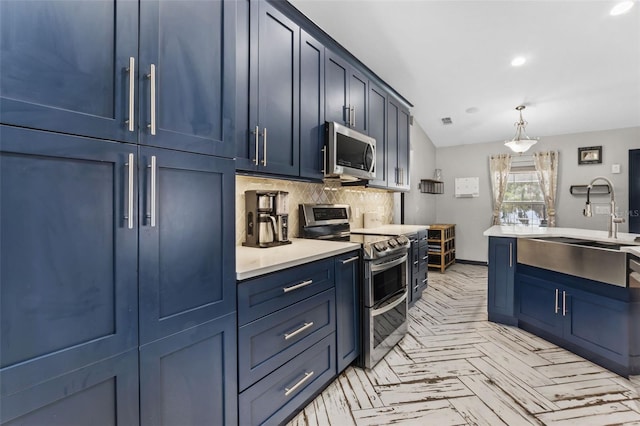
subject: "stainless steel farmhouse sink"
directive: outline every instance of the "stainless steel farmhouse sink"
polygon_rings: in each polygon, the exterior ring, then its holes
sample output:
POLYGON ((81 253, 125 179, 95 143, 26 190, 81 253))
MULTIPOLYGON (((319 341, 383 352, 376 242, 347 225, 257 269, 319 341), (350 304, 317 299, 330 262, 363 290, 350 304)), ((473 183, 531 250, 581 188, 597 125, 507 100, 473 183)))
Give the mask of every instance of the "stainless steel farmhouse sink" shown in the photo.
POLYGON ((627 287, 627 253, 619 251, 621 244, 562 237, 545 237, 547 238, 517 239, 517 259, 518 263, 524 264, 623 287, 627 287))

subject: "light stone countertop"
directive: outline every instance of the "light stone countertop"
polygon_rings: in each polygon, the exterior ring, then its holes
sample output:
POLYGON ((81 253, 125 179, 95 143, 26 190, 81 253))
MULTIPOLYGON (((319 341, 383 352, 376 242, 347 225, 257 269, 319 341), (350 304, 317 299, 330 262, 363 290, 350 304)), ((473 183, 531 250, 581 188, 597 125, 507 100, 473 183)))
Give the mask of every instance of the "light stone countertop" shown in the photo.
POLYGON ((412 225, 390 224, 389 224, 371 228, 361 228, 351 229, 350 233, 357 234, 382 235, 404 235, 413 234, 419 231, 429 229, 429 225, 412 225))
POLYGON ((635 234, 618 232, 618 239, 609 238, 607 231, 572 228, 534 227, 513 225, 505 226, 495 225, 483 232, 483 236, 496 237, 535 238, 544 237, 562 237, 591 240, 630 246, 631 247, 621 247, 621 251, 629 252, 640 256, 640 242, 634 241, 636 237, 640 237, 640 234, 635 234))
POLYGON ((256 277, 262 275, 345 253, 360 248, 360 244, 348 242, 326 241, 310 239, 291 238, 292 244, 268 248, 259 248, 240 246, 236 246, 236 277, 238 281, 256 277))

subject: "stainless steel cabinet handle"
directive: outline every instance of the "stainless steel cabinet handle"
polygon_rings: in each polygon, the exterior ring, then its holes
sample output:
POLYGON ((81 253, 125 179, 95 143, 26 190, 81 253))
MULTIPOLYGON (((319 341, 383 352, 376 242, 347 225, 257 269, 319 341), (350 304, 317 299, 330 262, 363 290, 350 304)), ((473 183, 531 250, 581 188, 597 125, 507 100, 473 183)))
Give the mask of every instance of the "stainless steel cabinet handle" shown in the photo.
POLYGON ((509 243, 509 266, 510 268, 513 267, 513 250, 512 243, 509 243))
POLYGON ((356 125, 356 107, 355 105, 352 107, 353 115, 352 127, 355 127, 356 125))
POLYGON ((400 180, 400 184, 403 185, 404 183, 404 169, 402 168, 400 168, 400 174, 399 172, 400 180))
POLYGON ((427 255, 423 257, 422 256, 422 260, 427 260, 428 259, 428 255, 427 255))
POLYGON ((559 304, 558 300, 559 294, 559 290, 557 289, 555 289, 555 314, 557 314, 559 310, 559 304))
POLYGON ((129 66, 127 69, 129 77, 129 95, 128 110, 129 118, 124 122, 128 123, 128 130, 131 132, 135 132, 134 114, 135 84, 135 58, 130 56, 129 61, 129 66))
POLYGON ((283 289, 284 294, 285 293, 304 287, 309 285, 313 283, 313 280, 307 280, 293 286, 285 287, 283 289))
POLYGON ((324 145, 322 149, 321 149, 323 160, 323 164, 322 173, 325 174, 327 173, 327 169, 326 164, 327 164, 326 153, 326 148, 324 145))
POLYGON ((155 64, 150 64, 150 73, 146 75, 150 82, 150 124, 147 126, 150 130, 150 135, 156 135, 156 68, 155 64))
POLYGON ((351 263, 358 260, 359 258, 359 256, 355 256, 345 260, 342 260, 342 264, 346 264, 351 263))
POLYGON ((428 281, 428 278, 426 278, 422 280, 422 283, 424 283, 428 281))
POLYGON ((419 261, 417 261, 413 262, 414 265, 418 265, 419 263, 419 261))
POLYGON ((157 213, 156 209, 157 203, 157 161, 156 156, 151 156, 151 163, 148 167, 150 168, 151 176, 150 180, 151 182, 150 205, 150 213, 148 217, 150 218, 150 226, 155 228, 157 213))
POLYGON ((267 128, 265 127, 263 131, 263 158, 262 162, 263 166, 267 166, 267 128))
POLYGON ((309 323, 304 323, 304 325, 296 330, 290 333, 285 333, 284 335, 284 339, 287 340, 312 327, 313 327, 314 323, 315 322, 307 322, 309 323))
POLYGON ((566 316, 566 293, 567 292, 563 291, 563 300, 562 315, 565 316, 566 316))
POLYGON ((289 395, 293 392, 310 378, 314 375, 314 371, 310 371, 312 372, 305 372, 305 373, 304 377, 293 386, 290 388, 286 388, 285 386, 285 396, 289 395))
POLYGON ((255 136, 255 154, 254 163, 257 167, 259 164, 259 137, 260 133, 258 124, 257 126, 256 124, 254 132, 255 136))
POLYGON ((127 204, 126 213, 124 217, 127 221, 127 225, 128 229, 133 229, 133 218, 134 214, 133 210, 134 198, 134 154, 130 153, 128 156, 128 161, 129 162, 125 163, 127 175, 127 181, 128 179, 127 188, 128 192, 127 197, 127 204))

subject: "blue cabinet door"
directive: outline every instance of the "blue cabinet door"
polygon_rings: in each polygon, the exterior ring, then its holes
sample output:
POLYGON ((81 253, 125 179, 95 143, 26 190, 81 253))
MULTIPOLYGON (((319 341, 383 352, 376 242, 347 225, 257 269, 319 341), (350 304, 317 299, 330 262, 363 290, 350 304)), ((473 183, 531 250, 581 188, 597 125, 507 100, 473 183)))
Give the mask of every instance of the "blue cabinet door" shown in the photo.
POLYGON ((386 167, 387 157, 387 93, 371 82, 369 82, 368 104, 369 103, 368 113, 369 124, 368 122, 369 135, 376 140, 376 164, 375 168, 376 174, 376 178, 369 181, 370 186, 386 188, 388 184, 388 171, 386 167))
POLYGON ((1 395, 10 394, 137 346, 137 231, 135 166, 137 162, 136 146, 1 125, 0 170, 0 323, 0 385, 1 395), (133 214, 130 229, 128 219, 129 205, 133 214))
POLYGON ((156 148, 140 147, 140 178, 139 283, 140 311, 140 343, 146 343, 204 322, 235 310, 235 261, 234 240, 235 220, 233 211, 235 188, 234 161, 228 159, 156 148))
POLYGON ((140 2, 140 65, 138 82, 140 101, 140 139, 143 144, 193 152, 230 157, 234 156, 235 60, 235 0, 203 0, 173 1, 155 0, 140 2))
POLYGON ((334 53, 327 50, 325 57, 325 115, 326 121, 335 122, 345 125, 349 125, 349 64, 343 59, 334 53))
POLYGON ((0 398, 0 422, 4 425, 31 425, 35 426, 50 425, 137 425, 139 417, 138 376, 138 350, 136 348, 107 359, 69 372, 42 382, 34 386, 0 398))
POLYGON ((300 136, 299 132, 300 52, 300 28, 272 5, 264 1, 251 1, 238 2, 239 23, 238 38, 238 81, 240 86, 238 102, 247 104, 239 106, 237 111, 239 126, 246 126, 236 132, 237 142, 236 155, 238 159, 237 169, 290 176, 300 176, 299 155, 300 136))
POLYGON ((489 242, 488 288, 488 296, 487 305, 489 320, 497 322, 504 322, 512 324, 515 320, 514 310, 515 298, 515 280, 517 240, 514 238, 490 237, 489 242))
POLYGON ((349 74, 349 104, 352 109, 351 114, 351 126, 352 128, 365 134, 368 134, 369 129, 368 114, 368 79, 351 66, 349 74))
POLYGON ((335 258, 336 294, 336 305, 337 325, 336 329, 337 349, 337 368, 338 374, 359 356, 361 350, 360 345, 361 314, 360 309, 360 269, 359 252, 355 251, 335 258))
POLYGON ((387 132, 386 145, 387 153, 385 166, 387 175, 387 183, 389 188, 394 189, 400 186, 400 177, 398 163, 398 147, 399 143, 398 136, 400 106, 393 99, 389 98, 387 104, 387 132))
POLYGON ((640 233, 640 149, 629 150, 629 232, 634 233, 640 233))
POLYGON ((300 48, 300 100, 300 145, 300 176, 311 179, 322 180, 324 172, 324 136, 323 127, 325 119, 324 110, 325 77, 324 70, 324 46, 301 29, 300 48))
POLYGON ((142 425, 237 425, 236 334, 235 312, 225 316, 185 330, 169 337, 141 346, 140 351, 140 420, 142 425))
POLYGON ((129 89, 137 69, 138 39, 138 2, 122 0, 112 0, 97 2, 82 2, 70 0, 54 1, 0 1, 0 115, 2 123, 78 135, 132 142, 137 140, 137 128, 128 131, 128 121, 131 117, 136 125, 135 105, 130 108, 128 100, 136 94, 129 89), (129 72, 130 57, 134 60, 133 74, 129 72))
POLYGON ((397 154, 399 181, 398 189, 405 191, 410 190, 410 114, 408 110, 402 106, 400 106, 398 114, 398 141, 397 154))
POLYGON ((574 343, 587 350, 624 366, 629 363, 629 352, 630 320, 629 304, 599 295, 571 288, 563 288, 562 292, 564 317, 565 317, 563 338, 569 342, 574 343))
POLYGON ((563 335, 564 320, 562 308, 562 289, 550 282, 522 274, 518 274, 517 278, 518 294, 518 309, 517 316, 520 324, 525 323, 543 331, 559 337, 563 335))

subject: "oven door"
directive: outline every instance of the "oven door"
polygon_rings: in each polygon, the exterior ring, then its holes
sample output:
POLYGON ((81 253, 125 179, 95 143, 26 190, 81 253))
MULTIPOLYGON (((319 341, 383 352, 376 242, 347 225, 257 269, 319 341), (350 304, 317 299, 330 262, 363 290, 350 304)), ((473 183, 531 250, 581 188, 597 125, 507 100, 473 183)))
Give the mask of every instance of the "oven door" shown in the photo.
POLYGON ((364 307, 365 320, 363 360, 362 364, 367 368, 372 368, 406 335, 408 327, 407 314, 408 307, 407 302, 407 288, 388 299, 376 308, 364 307))
POLYGON ((367 282, 364 289, 364 303, 366 307, 377 308, 381 306, 388 299, 407 288, 408 284, 408 254, 406 253, 374 260, 368 261, 368 269, 365 277, 367 282))

